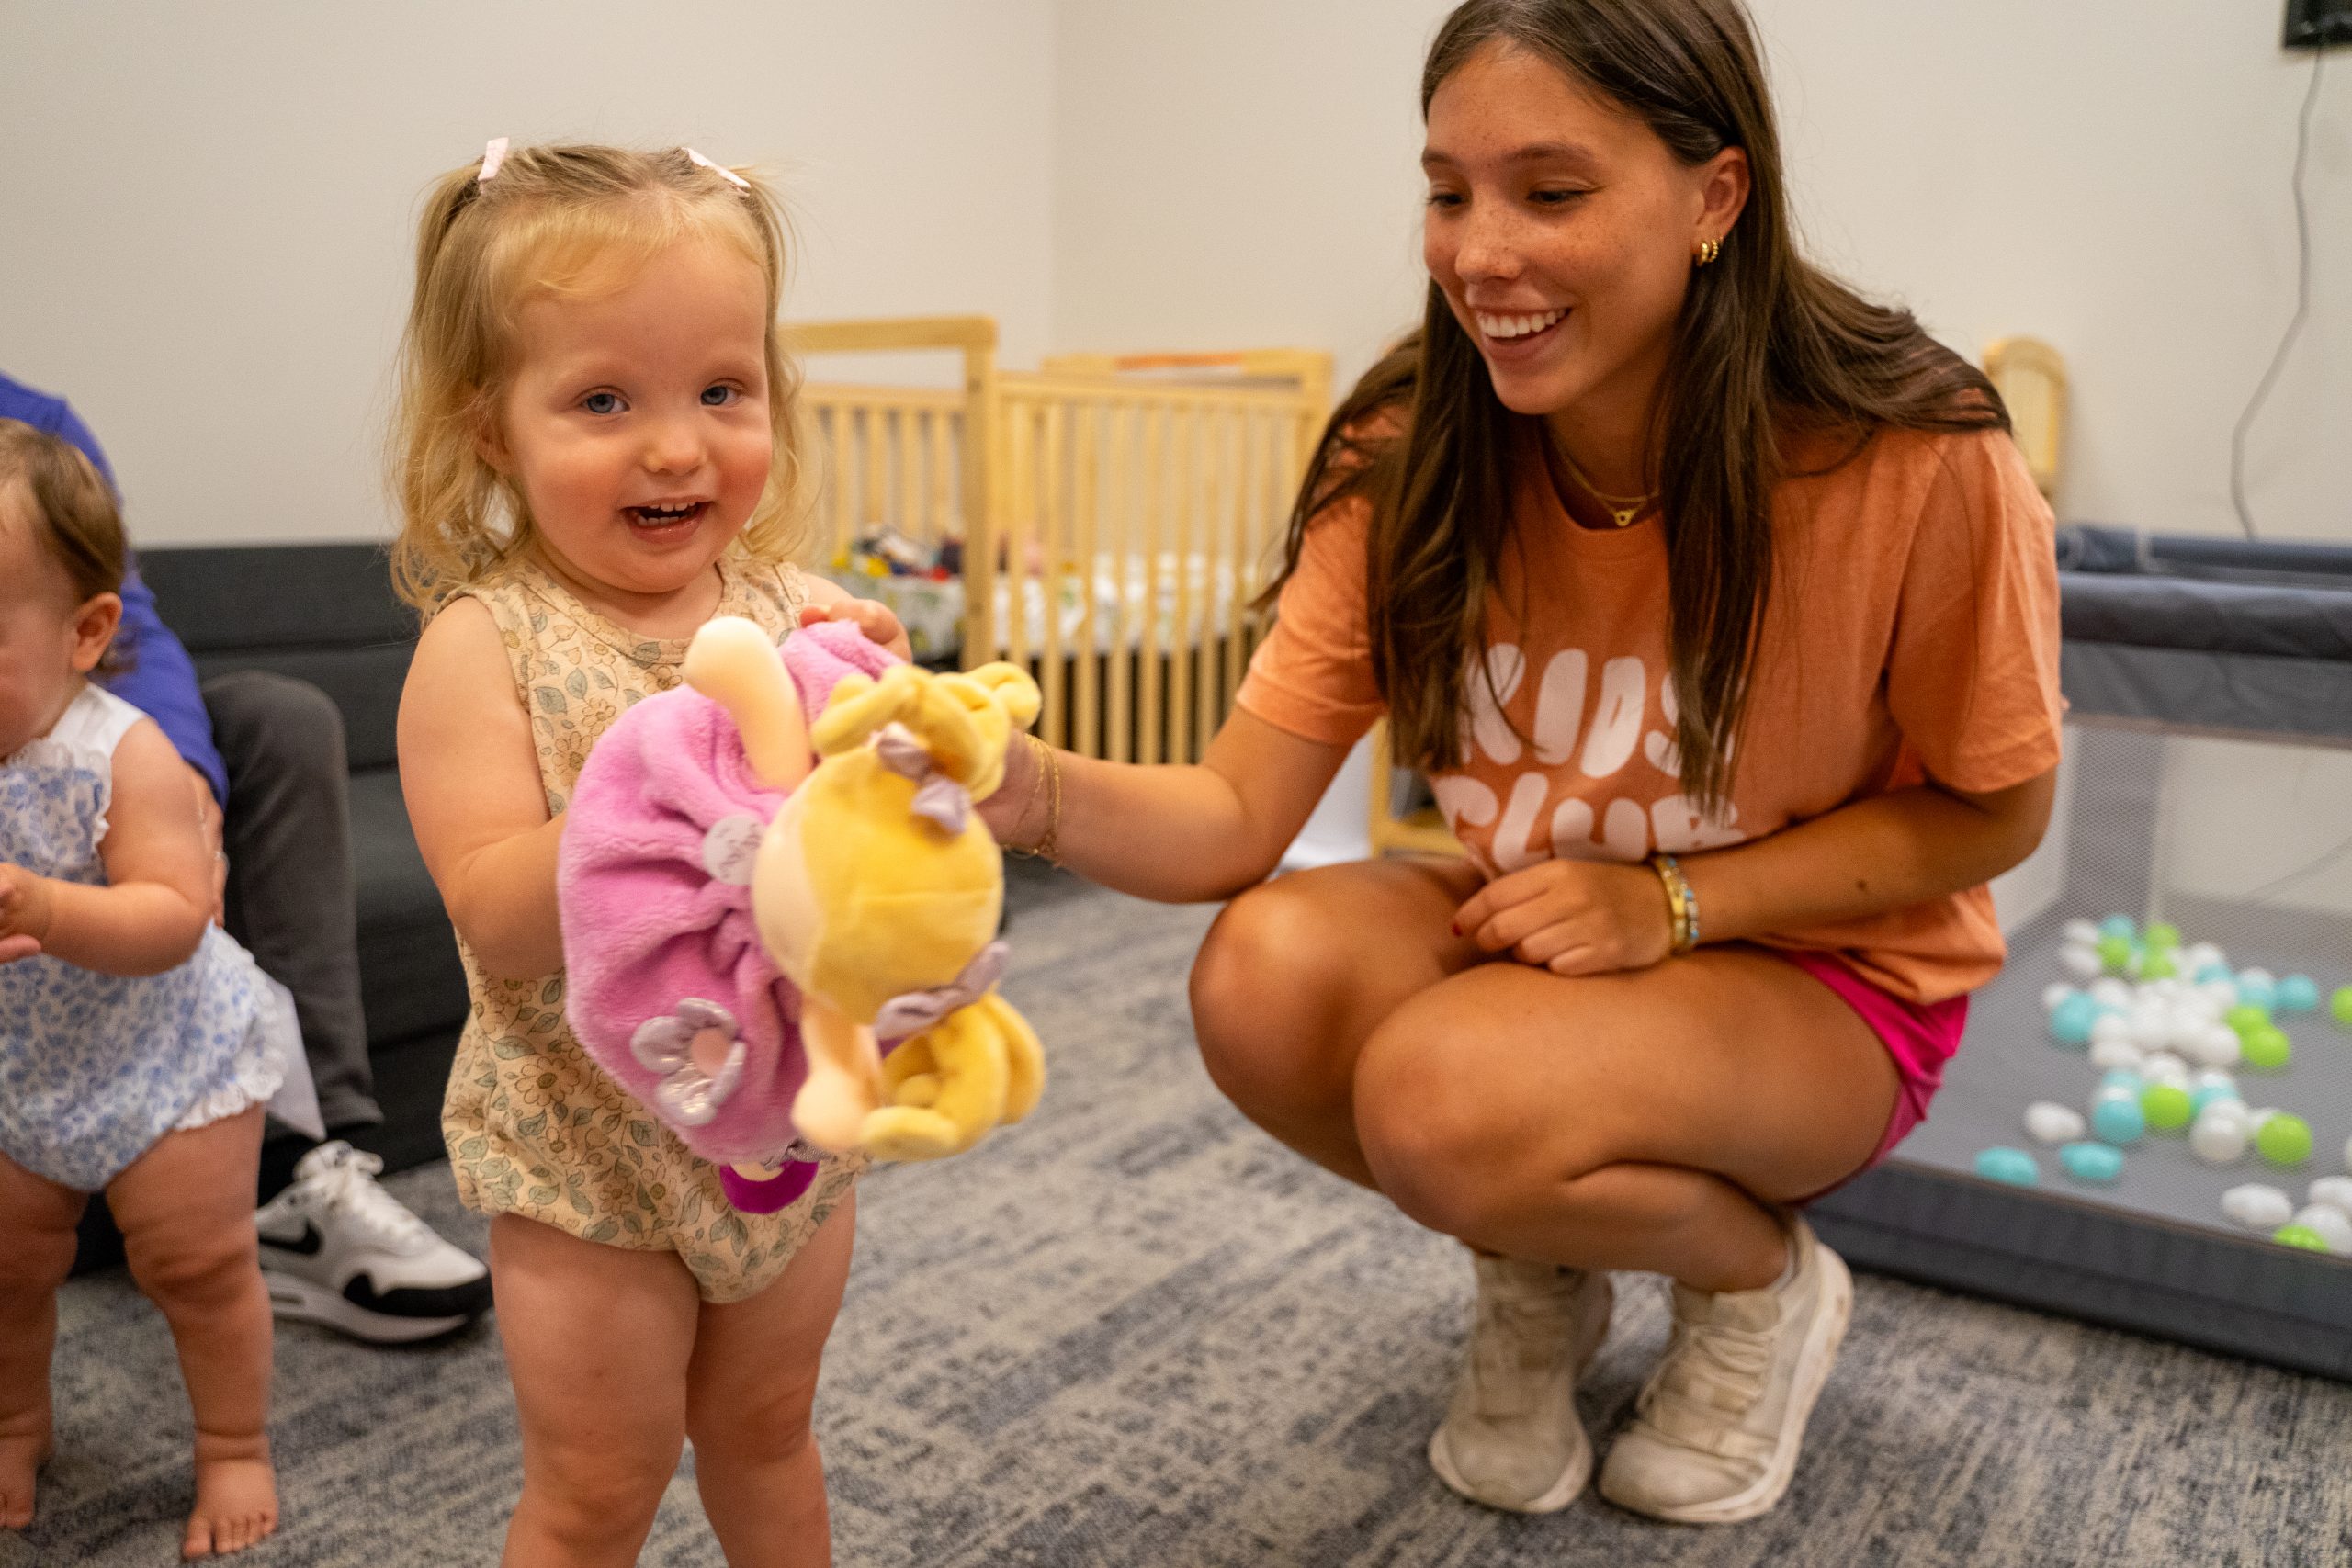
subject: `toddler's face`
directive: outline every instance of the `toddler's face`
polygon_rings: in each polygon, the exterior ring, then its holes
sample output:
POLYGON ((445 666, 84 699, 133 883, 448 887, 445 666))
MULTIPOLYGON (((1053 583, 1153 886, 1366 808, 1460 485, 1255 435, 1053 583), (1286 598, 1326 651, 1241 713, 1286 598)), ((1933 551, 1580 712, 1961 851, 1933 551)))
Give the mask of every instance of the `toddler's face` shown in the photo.
POLYGON ((75 676, 92 668, 103 643, 85 660, 72 581, 62 565, 38 537, 31 501, 18 481, 0 479, 0 759, 48 731, 74 694, 75 676))
POLYGON ((773 453, 764 350, 768 327, 763 280, 759 268, 723 243, 688 240, 656 256, 619 287, 529 300, 518 315, 517 373, 501 406, 502 430, 487 443, 487 457, 520 484, 545 547, 568 572, 623 595, 663 595, 693 582, 708 569, 752 516, 767 481, 773 453))

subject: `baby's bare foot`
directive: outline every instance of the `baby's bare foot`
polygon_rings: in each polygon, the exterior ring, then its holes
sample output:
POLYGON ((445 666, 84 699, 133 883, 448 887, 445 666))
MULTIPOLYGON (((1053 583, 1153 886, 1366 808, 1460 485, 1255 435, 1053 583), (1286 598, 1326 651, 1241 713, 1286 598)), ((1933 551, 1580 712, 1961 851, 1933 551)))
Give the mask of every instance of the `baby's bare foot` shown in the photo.
POLYGON ((265 1438, 229 1440, 198 1433, 195 1466, 197 1497, 183 1542, 183 1560, 224 1555, 246 1549, 274 1532, 279 1519, 273 1469, 265 1438))
POLYGON ((0 1423, 0 1529, 20 1530, 28 1527, 33 1520, 37 1473, 51 1453, 51 1423, 50 1412, 45 1408, 0 1423))

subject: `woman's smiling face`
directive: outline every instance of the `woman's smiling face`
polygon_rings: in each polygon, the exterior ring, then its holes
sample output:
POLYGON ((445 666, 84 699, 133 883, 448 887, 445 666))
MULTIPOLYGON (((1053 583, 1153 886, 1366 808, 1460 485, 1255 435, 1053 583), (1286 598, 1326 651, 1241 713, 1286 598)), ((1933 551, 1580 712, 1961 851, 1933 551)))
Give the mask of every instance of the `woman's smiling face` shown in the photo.
POLYGON ((1505 39, 1484 44, 1440 85, 1429 104, 1423 166, 1430 185, 1424 231, 1424 265, 1486 360, 1498 400, 1517 413, 1561 414, 1597 398, 1645 416, 1665 369, 1699 243, 1726 231, 1747 188, 1744 154, 1731 148, 1699 166, 1682 164, 1646 125, 1543 58, 1505 39))

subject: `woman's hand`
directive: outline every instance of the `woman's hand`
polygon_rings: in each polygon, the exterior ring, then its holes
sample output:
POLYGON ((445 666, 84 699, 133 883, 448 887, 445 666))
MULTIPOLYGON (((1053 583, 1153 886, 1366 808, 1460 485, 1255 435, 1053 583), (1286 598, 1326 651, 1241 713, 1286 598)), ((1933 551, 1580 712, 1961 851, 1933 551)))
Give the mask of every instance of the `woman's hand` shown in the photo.
POLYGON ((48 880, 14 864, 0 863, 0 964, 37 954, 51 925, 53 900, 48 880))
POLYGON ((1497 877, 1460 907, 1454 927, 1487 953, 1509 952, 1518 961, 1564 976, 1597 975, 1646 967, 1668 956, 1672 944, 1672 917, 1663 886, 1647 864, 1553 859, 1497 877))
POLYGON ((1044 744, 1024 733, 1014 733, 1009 739, 1001 782, 993 793, 977 804, 983 823, 1001 844, 1023 850, 1032 849, 1045 837, 1051 803, 1046 798, 1044 744))
POLYGON ((889 608, 878 603, 852 597, 836 588, 832 596, 817 593, 800 610, 800 625, 805 626, 827 621, 851 621, 869 641, 886 648, 902 659, 911 660, 910 643, 901 624, 889 608))

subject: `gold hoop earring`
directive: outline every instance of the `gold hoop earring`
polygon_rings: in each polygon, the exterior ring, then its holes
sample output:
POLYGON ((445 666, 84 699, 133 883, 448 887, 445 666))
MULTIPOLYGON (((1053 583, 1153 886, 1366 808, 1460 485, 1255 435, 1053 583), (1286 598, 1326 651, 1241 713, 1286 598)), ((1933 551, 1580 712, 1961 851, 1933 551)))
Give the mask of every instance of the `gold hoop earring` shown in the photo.
POLYGON ((1701 241, 1698 248, 1695 264, 1697 267, 1705 267, 1716 260, 1721 251, 1720 242, 1713 239, 1701 241))

